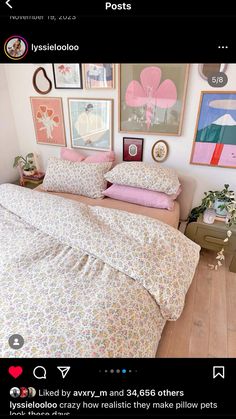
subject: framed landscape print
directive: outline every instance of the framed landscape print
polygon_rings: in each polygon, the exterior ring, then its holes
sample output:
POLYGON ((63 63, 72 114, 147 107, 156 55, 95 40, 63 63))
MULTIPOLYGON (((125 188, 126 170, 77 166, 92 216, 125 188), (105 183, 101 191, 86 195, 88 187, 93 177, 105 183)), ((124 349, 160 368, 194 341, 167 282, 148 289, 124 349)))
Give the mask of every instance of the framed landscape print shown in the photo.
POLYGON ((119 106, 119 130, 123 132, 144 134, 181 135, 182 122, 186 94, 189 64, 121 64, 119 74, 119 97, 120 101, 119 106))
POLYGON ((236 168, 236 91, 203 91, 201 94, 195 134, 190 162, 193 164, 236 168))
POLYGON ((124 137, 123 140, 123 161, 142 161, 143 157, 143 139, 137 138, 128 138, 124 137))
POLYGON ((71 140, 71 147, 105 151, 111 150, 113 137, 113 103, 112 99, 84 99, 68 98, 70 122, 71 140))
POLYGON ((82 89, 83 85, 82 84, 82 77, 81 64, 65 64, 62 63, 58 64, 52 64, 53 68, 54 80, 55 88, 60 89, 82 89))
POLYGON ((37 144, 44 144, 60 146, 66 146, 66 140, 65 133, 63 112, 62 103, 62 99, 57 97, 49 97, 45 98, 37 97, 30 97, 34 125, 37 144))
POLYGON ((84 78, 85 88, 88 89, 111 89, 115 88, 115 65, 106 63, 100 64, 92 64, 86 63, 88 64, 83 64, 84 78))

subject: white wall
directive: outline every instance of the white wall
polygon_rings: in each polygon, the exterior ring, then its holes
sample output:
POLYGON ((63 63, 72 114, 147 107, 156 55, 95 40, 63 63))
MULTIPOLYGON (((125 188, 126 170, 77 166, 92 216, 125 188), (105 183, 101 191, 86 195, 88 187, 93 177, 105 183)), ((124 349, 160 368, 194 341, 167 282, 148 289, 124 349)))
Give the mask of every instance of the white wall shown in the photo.
MULTIPOLYGON (((194 205, 199 203, 204 191, 211 189, 219 189, 223 187, 224 183, 230 183, 231 187, 236 190, 236 169, 191 165, 189 163, 198 109, 201 90, 214 90, 199 76, 197 64, 191 64, 190 70, 184 116, 183 120, 182 135, 177 137, 158 135, 137 135, 137 137, 144 138, 144 161, 153 161, 151 155, 151 150, 153 143, 159 139, 163 139, 167 141, 169 145, 169 157, 164 164, 168 166, 176 168, 179 173, 184 174, 188 174, 196 178, 197 182, 197 189, 194 201, 194 205)), ((7 75, 8 85, 21 153, 25 154, 32 151, 37 151, 42 157, 43 162, 45 167, 49 156, 59 156, 59 148, 54 146, 40 145, 36 144, 34 129, 29 98, 31 96, 39 96, 35 91, 32 85, 32 74, 39 65, 23 64, 6 64, 5 67, 7 75)), ((135 136, 131 134, 120 134, 118 131, 118 89, 112 90, 65 90, 53 88, 48 96, 63 97, 65 123, 67 140, 67 144, 70 148, 70 138, 68 112, 67 97, 79 97, 110 98, 114 98, 114 149, 117 155, 117 161, 122 161, 122 136, 135 136)), ((222 90, 236 90, 236 64, 229 64, 227 71, 228 81, 227 86, 222 90)), ((52 66, 48 63, 45 67, 49 77, 53 80, 52 66)), ((86 150, 84 154, 89 154, 86 150)), ((116 86, 118 85, 118 76, 116 86)))
POLYGON ((12 110, 10 100, 4 66, 0 64, 0 183, 10 182, 16 180, 18 176, 17 170, 12 168, 13 161, 15 156, 19 155, 19 148, 12 110))

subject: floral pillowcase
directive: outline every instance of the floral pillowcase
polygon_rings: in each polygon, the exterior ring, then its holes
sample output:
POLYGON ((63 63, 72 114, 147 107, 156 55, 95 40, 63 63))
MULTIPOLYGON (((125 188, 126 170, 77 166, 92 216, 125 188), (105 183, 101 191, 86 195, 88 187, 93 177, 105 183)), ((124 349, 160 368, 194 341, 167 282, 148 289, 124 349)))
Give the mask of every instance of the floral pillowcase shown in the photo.
POLYGON ((55 192, 63 192, 82 195, 92 198, 103 198, 104 196, 102 192, 107 186, 107 182, 103 175, 111 169, 112 162, 100 163, 92 163, 88 164, 81 162, 73 162, 53 157, 49 159, 45 177, 42 185, 44 190, 55 192))
POLYGON ((155 164, 140 162, 125 162, 115 166, 112 170, 105 174, 106 180, 114 184, 130 186, 165 193, 169 195, 177 194, 180 186, 180 183, 177 174, 173 169, 163 166, 160 164, 155 164))

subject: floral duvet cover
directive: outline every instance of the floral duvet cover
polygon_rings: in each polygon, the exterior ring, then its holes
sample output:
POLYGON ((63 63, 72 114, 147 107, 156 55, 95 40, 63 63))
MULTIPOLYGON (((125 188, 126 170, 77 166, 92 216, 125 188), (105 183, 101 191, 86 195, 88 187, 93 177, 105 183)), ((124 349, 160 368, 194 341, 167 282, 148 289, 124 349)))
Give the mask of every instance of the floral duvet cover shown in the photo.
POLYGON ((182 312, 186 293, 192 280, 199 257, 199 247, 174 228, 151 218, 108 208, 94 207, 9 184, 0 185, 0 313, 1 317, 0 336, 0 357, 154 357, 162 331, 166 320, 176 320, 182 312), (11 349, 8 344, 8 338, 14 334, 21 334, 26 342, 20 350, 11 349))

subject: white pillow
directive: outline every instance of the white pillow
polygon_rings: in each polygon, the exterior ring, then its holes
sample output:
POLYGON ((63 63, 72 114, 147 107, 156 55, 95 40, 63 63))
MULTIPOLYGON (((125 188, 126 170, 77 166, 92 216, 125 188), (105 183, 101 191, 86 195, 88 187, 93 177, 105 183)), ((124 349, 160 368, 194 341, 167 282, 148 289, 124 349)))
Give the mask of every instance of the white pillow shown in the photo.
POLYGON ((161 192, 165 193, 169 195, 175 194, 178 192, 180 185, 177 174, 175 170, 156 163, 132 162, 125 162, 115 166, 113 169, 104 175, 106 180, 114 184, 124 185, 129 186, 141 188, 154 191, 161 192))
POLYGON ((49 159, 45 177, 42 185, 45 190, 56 192, 64 192, 82 195, 92 198, 103 198, 102 192, 107 186, 107 182, 103 175, 110 170, 113 162, 99 163, 92 163, 88 164, 83 162, 73 162, 52 157, 49 159))

